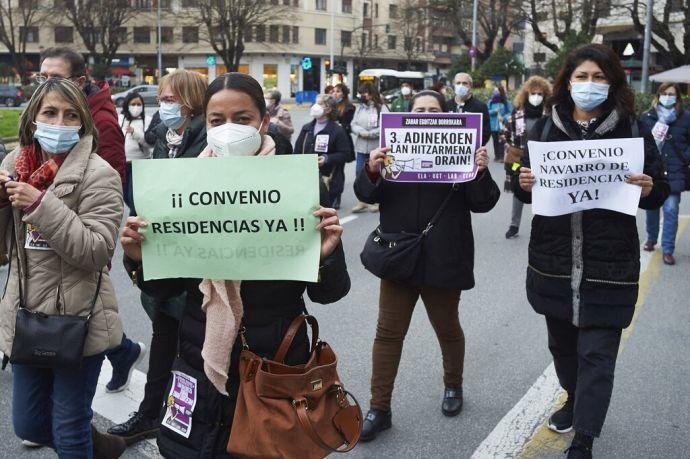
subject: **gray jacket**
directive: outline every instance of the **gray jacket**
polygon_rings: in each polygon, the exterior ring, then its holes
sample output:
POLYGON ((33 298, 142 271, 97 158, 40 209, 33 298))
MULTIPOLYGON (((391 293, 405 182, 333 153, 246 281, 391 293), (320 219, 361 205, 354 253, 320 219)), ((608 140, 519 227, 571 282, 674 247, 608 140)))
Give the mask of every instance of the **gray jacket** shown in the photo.
POLYGON ((381 106, 380 112, 372 102, 368 104, 361 104, 357 106, 351 125, 352 133, 356 134, 355 149, 356 153, 369 153, 373 150, 379 147, 379 136, 380 132, 379 123, 379 113, 389 111, 385 104, 381 106))

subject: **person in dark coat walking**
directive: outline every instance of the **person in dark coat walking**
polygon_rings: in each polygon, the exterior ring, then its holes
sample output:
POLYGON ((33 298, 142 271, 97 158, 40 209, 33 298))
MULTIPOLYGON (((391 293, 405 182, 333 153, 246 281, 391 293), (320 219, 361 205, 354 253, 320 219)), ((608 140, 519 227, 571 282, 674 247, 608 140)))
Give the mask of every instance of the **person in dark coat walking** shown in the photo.
POLYGON ((310 109, 310 114, 314 119, 302 127, 293 151, 298 154, 317 154, 320 173, 329 190, 329 205, 335 209, 339 209, 345 181, 344 166, 352 151, 352 143, 344 129, 335 121, 337 117, 336 102, 335 98, 328 94, 322 94, 317 97, 316 102, 310 109))
MULTIPOLYGON (((535 215, 532 224, 526 282, 527 298, 535 311, 546 316, 548 342, 559 381, 569 396, 565 405, 553 414, 548 423, 549 428, 560 433, 575 429, 576 434, 568 451, 568 459, 591 458, 593 438, 599 436, 606 416, 613 388, 614 371, 622 330, 631 323, 638 294, 640 267, 640 248, 635 217, 606 209, 593 209, 552 217, 535 215)), ((653 137, 645 125, 635 118, 634 94, 627 82, 625 73, 615 52, 608 46, 593 44, 575 49, 567 58, 554 83, 550 117, 539 120, 529 134, 528 140, 553 142, 602 139, 618 139, 642 136, 644 140, 644 173, 629 175, 625 182, 641 187, 640 209, 658 209, 669 194, 669 188, 653 137)), ((518 199, 530 204, 535 178, 530 169, 529 147, 519 175, 513 178, 513 188, 518 199)))
MULTIPOLYGON (((421 234, 446 198, 450 196, 448 205, 424 240, 419 261, 410 279, 403 283, 381 278, 380 287, 379 314, 373 350, 370 409, 365 419, 361 441, 371 441, 382 431, 391 427, 391 399, 404 341, 417 300, 421 297, 440 343, 443 360, 445 390, 441 409, 445 416, 456 416, 461 411, 463 398, 462 385, 465 345, 464 335, 459 320, 458 308, 461 292, 474 287, 474 247, 471 213, 489 212, 499 200, 500 192, 487 167, 488 155, 485 147, 480 147, 475 155, 479 170, 477 177, 472 181, 460 184, 402 183, 384 180, 378 172, 390 148, 380 148, 371 152, 369 160, 355 181, 355 194, 364 203, 380 202, 380 227, 382 232, 421 234)), ((411 105, 411 112, 442 112, 445 100, 438 92, 427 90, 414 95, 411 105)))
MULTIPOLYGON (((231 430, 239 385, 239 357, 242 346, 239 335, 232 348, 228 378, 225 388, 228 395, 222 395, 206 375, 201 351, 206 338, 206 315, 202 308, 203 296, 199 288, 202 279, 173 279, 144 281, 141 263, 141 247, 142 235, 137 231, 145 223, 132 216, 127 222, 121 238, 127 268, 138 273, 137 279, 139 288, 161 301, 186 293, 185 313, 180 325, 179 355, 174 362, 173 370, 195 378, 197 382, 196 401, 192 416, 190 434, 185 437, 167 428, 162 428, 158 436, 158 443, 161 454, 167 458, 183 459, 202 458, 230 458, 226 450, 231 430)), ((294 318, 305 311, 304 294, 317 303, 326 304, 338 301, 348 293, 350 286, 341 240, 342 229, 335 210, 322 207, 313 214, 322 221, 317 227, 322 235, 319 281, 315 283, 296 281, 242 281, 240 291, 244 311, 243 324, 249 348, 262 357, 273 358, 285 332, 294 318)), ((210 129, 228 123, 238 123, 254 127, 261 138, 261 148, 255 154, 281 154, 267 133, 269 121, 261 86, 250 76, 238 73, 221 75, 209 86, 206 96, 206 127, 210 129)), ((306 327, 302 327, 295 338, 285 360, 288 365, 305 364, 309 354, 309 344, 306 327)), ((321 201, 323 206, 328 203, 327 193, 322 186, 321 201)))
MULTIPOLYGON (((349 136, 352 133, 351 124, 354 117, 355 109, 349 98, 350 90, 344 83, 340 83, 335 85, 331 95, 335 98, 337 106, 336 105, 337 120, 349 136)), ((352 159, 354 161, 354 153, 352 159)), ((353 146, 353 153, 354 151, 354 144, 353 146)))
POLYGON ((455 113, 480 113, 483 115, 482 120, 482 146, 487 144, 491 136, 490 117, 487 105, 477 100, 472 93, 473 83, 472 77, 468 74, 463 72, 455 74, 454 83, 455 97, 447 101, 445 107, 445 111, 455 113))
MULTIPOLYGON (((146 385, 144 391, 144 398, 141 402, 137 411, 127 420, 110 428, 107 432, 122 437, 130 444, 155 435, 158 430, 158 416, 164 397, 164 391, 177 349, 179 321, 182 311, 183 298, 173 296, 162 298, 150 295, 145 290, 141 296, 142 304, 152 317, 152 337, 146 385)), ((204 107, 204 96, 207 85, 206 80, 199 74, 193 71, 179 70, 164 76, 159 85, 159 91, 161 122, 155 130, 157 138, 152 159, 185 158, 196 158, 206 146, 206 130, 203 113, 204 107)), ((121 348, 125 348, 131 345, 129 339, 124 339, 121 348)), ((129 269, 130 275, 137 270, 129 269)), ((125 373, 124 377, 128 378, 129 373, 125 373)))
MULTIPOLYGON (((672 192, 663 204, 663 225, 662 242, 663 262, 668 265, 674 265, 676 261, 674 257, 675 243, 678 226, 678 218, 681 195, 686 186, 686 178, 685 171, 690 163, 690 113, 683 109, 681 92, 679 86, 674 83, 663 83, 658 90, 651 109, 642 115, 641 120, 654 134, 657 145, 661 153, 662 160, 672 192)), ((646 211, 646 225, 647 239, 644 246, 645 251, 653 251, 658 239, 660 222, 660 211, 656 209, 646 211)))

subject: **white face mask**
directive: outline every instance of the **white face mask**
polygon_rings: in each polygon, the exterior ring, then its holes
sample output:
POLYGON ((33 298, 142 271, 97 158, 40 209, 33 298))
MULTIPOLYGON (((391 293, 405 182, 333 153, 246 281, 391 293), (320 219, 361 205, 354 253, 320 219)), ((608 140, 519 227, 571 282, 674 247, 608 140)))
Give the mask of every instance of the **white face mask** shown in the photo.
POLYGON ((543 101, 543 96, 538 94, 533 94, 528 97, 528 99, 529 103, 534 106, 536 107, 540 105, 543 101))
POLYGON ((132 117, 135 118, 141 115, 143 108, 141 105, 130 105, 129 108, 129 112, 132 117))
POLYGON ((314 118, 321 118, 324 114, 325 110, 324 109, 321 105, 315 104, 310 108, 310 116, 314 118))
POLYGON ((406 86, 401 88, 401 93, 403 96, 407 96, 411 94, 412 90, 408 87, 406 86))
POLYGON ((214 153, 219 157, 240 156, 250 156, 255 154, 261 146, 261 137, 260 130, 263 122, 258 130, 252 126, 232 123, 226 123, 207 130, 207 142, 211 147, 214 153))

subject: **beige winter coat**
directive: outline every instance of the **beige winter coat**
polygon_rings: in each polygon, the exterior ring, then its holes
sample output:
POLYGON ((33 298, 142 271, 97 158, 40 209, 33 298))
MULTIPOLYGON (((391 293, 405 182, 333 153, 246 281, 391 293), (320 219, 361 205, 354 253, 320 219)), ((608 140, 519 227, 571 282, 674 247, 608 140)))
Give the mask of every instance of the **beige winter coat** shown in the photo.
MULTIPOLYGON (((0 259, 10 253, 13 220, 18 244, 12 249, 11 270, 6 291, 0 303, 0 351, 7 355, 11 355, 17 309, 19 305, 18 274, 18 254, 25 280, 24 286, 24 302, 27 308, 50 314, 68 314, 85 316, 95 295, 99 271, 103 269, 102 284, 90 323, 84 351, 85 356, 94 355, 121 344, 122 327, 118 314, 116 298, 109 275, 107 265, 113 255, 123 212, 122 186, 118 173, 92 150, 92 136, 86 136, 75 146, 58 171, 53 183, 45 193, 39 205, 27 215, 9 206, 0 209, 0 259), (36 228, 52 250, 38 250, 34 248, 24 248, 27 240, 27 223, 36 228)), ((0 168, 14 174, 17 149, 6 157, 0 168)))

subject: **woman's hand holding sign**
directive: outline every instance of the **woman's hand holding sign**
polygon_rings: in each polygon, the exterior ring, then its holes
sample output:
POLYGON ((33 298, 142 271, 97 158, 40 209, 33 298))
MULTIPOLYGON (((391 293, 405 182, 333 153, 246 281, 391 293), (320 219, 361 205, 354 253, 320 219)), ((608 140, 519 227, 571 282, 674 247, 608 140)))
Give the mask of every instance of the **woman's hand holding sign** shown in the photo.
POLYGON ((384 147, 382 148, 378 148, 372 151, 371 151, 368 164, 369 168, 369 171, 374 173, 379 172, 384 163, 387 153, 391 151, 391 147, 384 147))
POLYGON ((137 263, 140 263, 142 259, 141 245, 145 238, 139 231, 140 228, 145 228, 149 224, 139 217, 128 217, 124 228, 121 234, 121 242, 125 255, 133 261, 137 263))
POLYGON ((477 164, 479 172, 483 172, 488 166, 489 160, 488 152, 485 147, 481 147, 476 150, 475 157, 475 163, 477 164))
POLYGON ((641 198, 647 197, 651 192, 653 185, 653 179, 649 176, 645 174, 635 174, 630 176, 626 179, 626 183, 640 186, 642 188, 641 193, 641 198))
POLYGON ((321 245, 320 260, 322 261, 330 255, 332 254, 336 247, 340 244, 343 228, 340 224, 337 212, 335 209, 322 207, 312 214, 316 217, 320 218, 320 222, 315 228, 321 232, 321 245))
POLYGON ((519 184, 522 189, 527 192, 531 192, 533 187, 536 182, 536 179, 530 168, 525 167, 521 167, 519 177, 519 184))

